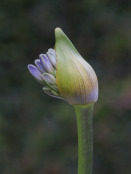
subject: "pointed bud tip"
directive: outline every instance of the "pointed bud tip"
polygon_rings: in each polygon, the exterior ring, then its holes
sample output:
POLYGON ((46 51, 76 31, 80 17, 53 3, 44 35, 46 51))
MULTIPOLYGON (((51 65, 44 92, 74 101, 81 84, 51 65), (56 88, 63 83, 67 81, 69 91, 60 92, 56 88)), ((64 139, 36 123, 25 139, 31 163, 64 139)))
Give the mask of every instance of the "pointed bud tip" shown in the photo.
POLYGON ((57 32, 61 32, 62 31, 61 28, 58 27, 56 28, 55 29, 56 34, 57 32))
POLYGON ((66 36, 64 32, 63 32, 61 28, 57 27, 55 30, 55 36, 57 41, 59 38, 61 39, 66 36))

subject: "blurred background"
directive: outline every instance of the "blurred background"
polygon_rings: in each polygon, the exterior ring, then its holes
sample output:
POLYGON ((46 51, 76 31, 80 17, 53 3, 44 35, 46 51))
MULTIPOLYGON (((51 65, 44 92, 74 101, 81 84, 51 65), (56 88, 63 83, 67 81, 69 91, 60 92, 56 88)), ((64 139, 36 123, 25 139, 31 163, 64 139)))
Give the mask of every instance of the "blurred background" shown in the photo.
POLYGON ((68 103, 50 97, 44 94, 41 87, 29 73, 27 69, 27 65, 34 62, 40 53, 45 53, 48 48, 53 48, 55 43, 54 30, 56 27, 60 27, 72 41, 79 52, 91 65, 94 69, 98 77, 99 83, 99 101, 95 104, 94 111, 94 147, 93 174, 131 174, 131 1, 129 0, 49 0, 1 0, 0 3, 0 174, 77 174, 77 131, 75 114, 73 109, 68 103))

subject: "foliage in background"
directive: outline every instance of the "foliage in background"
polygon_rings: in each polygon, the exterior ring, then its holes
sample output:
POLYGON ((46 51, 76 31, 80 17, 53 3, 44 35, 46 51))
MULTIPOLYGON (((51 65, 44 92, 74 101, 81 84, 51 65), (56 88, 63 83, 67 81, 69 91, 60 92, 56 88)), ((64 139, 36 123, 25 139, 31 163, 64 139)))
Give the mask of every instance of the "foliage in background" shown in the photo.
POLYGON ((46 52, 48 48, 54 47, 54 28, 59 26, 66 32, 82 55, 94 68, 99 80, 100 95, 99 100, 95 106, 94 129, 94 173, 100 174, 102 173, 111 174, 127 174, 131 173, 130 160, 131 162, 131 153, 130 149, 131 143, 131 94, 130 90, 131 82, 131 21, 131 0, 105 0, 101 1, 91 0, 47 0, 1 0, 0 5, 0 105, 0 174, 64 174, 68 173, 77 174, 77 138, 75 114, 71 107, 66 103, 46 96, 35 81, 29 74, 26 66, 38 57, 39 53, 46 52))

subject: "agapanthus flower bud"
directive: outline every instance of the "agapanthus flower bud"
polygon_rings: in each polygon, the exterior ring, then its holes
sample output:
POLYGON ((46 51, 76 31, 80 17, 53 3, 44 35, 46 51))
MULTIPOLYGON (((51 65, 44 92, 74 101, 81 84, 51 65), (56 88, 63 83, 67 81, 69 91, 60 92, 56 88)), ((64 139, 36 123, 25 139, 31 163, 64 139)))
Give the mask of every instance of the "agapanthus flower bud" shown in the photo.
POLYGON ((45 54, 40 54, 38 59, 35 60, 35 66, 31 64, 28 65, 29 72, 31 73, 34 78, 44 86, 43 89, 45 93, 53 97, 61 99, 65 100, 64 99, 60 93, 57 87, 56 82, 56 53, 54 49, 49 49, 47 53, 45 54))
POLYGON ((47 56, 49 57, 50 61, 56 70, 56 59, 55 58, 56 54, 54 49, 48 49, 47 56))
POLYGON ((98 97, 98 83, 96 75, 94 71, 90 65, 85 61, 75 48, 71 42, 68 38, 60 28, 56 28, 55 31, 56 42, 55 46, 55 50, 53 49, 48 49, 48 52, 45 54, 41 54, 39 55, 39 59, 36 59, 35 62, 36 66, 32 65, 28 65, 28 68, 30 72, 35 78, 38 81, 44 85, 43 89, 45 93, 53 97, 54 97, 66 100, 71 104, 76 105, 81 105, 96 102, 98 97))
POLYGON ((39 57, 41 64, 45 70, 47 72, 53 74, 54 73, 54 69, 53 66, 50 61, 48 56, 45 54, 40 54, 39 57))
POLYGON ((57 59, 57 69, 56 74, 57 86, 59 90, 62 95, 70 104, 76 105, 81 105, 96 102, 98 97, 98 83, 96 75, 94 71, 90 65, 85 61, 75 48, 71 42, 68 38, 60 28, 56 28, 55 31, 56 42, 55 47, 57 59))
POLYGON ((36 80, 42 84, 44 84, 43 77, 43 75, 42 74, 36 66, 29 64, 28 67, 29 70, 32 75, 36 80))

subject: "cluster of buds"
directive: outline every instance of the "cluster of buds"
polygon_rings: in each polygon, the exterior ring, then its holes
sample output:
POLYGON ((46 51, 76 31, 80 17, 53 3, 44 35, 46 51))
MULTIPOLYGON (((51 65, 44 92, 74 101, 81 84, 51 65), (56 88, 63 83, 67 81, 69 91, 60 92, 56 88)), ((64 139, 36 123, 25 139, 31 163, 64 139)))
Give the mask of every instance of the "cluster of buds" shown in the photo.
POLYGON ((43 85, 43 89, 45 93, 51 96, 56 98, 63 99, 57 87, 56 82, 56 54, 55 50, 50 48, 46 54, 41 54, 39 55, 39 59, 36 59, 34 63, 35 63, 35 65, 29 64, 28 67, 29 71, 34 78, 40 83, 43 85))

